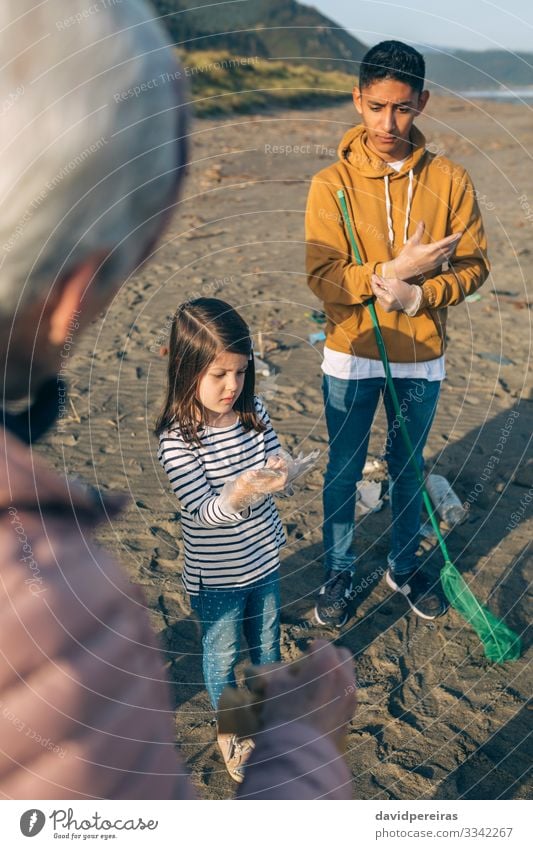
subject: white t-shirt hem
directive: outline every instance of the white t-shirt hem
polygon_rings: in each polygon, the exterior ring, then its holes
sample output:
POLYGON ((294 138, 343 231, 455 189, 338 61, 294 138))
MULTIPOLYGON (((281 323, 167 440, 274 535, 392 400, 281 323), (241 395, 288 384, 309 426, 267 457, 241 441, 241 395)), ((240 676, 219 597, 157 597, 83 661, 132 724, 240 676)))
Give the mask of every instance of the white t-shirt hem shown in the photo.
MULTIPOLYGON (((385 377, 385 371, 381 360, 377 360, 356 356, 335 351, 325 346, 322 367, 323 373, 336 378, 347 380, 356 380, 385 377)), ((443 355, 433 360, 409 363, 390 363, 390 367, 392 376, 401 379, 424 379, 430 381, 442 381, 446 378, 445 365, 445 356, 443 355)))

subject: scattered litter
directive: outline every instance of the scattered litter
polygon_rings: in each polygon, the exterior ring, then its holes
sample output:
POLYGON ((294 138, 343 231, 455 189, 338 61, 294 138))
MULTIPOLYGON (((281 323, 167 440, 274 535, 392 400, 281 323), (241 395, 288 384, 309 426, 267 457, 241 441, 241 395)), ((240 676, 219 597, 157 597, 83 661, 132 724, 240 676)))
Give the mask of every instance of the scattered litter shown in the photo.
POLYGON ((308 335, 308 340, 311 345, 321 342, 326 340, 326 334, 322 331, 317 332, 308 335))
POLYGON ((482 296, 477 292, 472 294, 465 297, 465 302, 476 302, 482 300, 482 296))
POLYGON ((505 356, 500 354, 489 352, 478 352, 478 356, 483 359, 496 363, 500 365, 513 365, 514 363, 512 360, 505 356))
POLYGON ((463 522, 467 516, 467 511, 445 477, 441 475, 431 474, 426 477, 426 487, 436 510, 449 527, 452 527, 463 522))
POLYGON ((279 387, 277 383, 279 376, 280 375, 272 373, 269 377, 261 377, 256 384, 256 394, 260 396, 265 402, 269 402, 279 397, 279 387))
POLYGON ((191 232, 190 231, 184 234, 186 239, 190 240, 207 239, 222 235, 228 231, 224 229, 205 233, 191 232))
POLYGON ((326 323, 326 316, 324 312, 318 310, 314 310, 310 313, 304 314, 313 321, 318 324, 322 324, 326 323))
POLYGON ((378 458, 372 458, 367 460, 363 469, 363 476, 369 476, 373 475, 377 473, 386 475, 388 471, 387 464, 385 460, 378 458))
POLYGON ((428 520, 420 526, 420 535, 426 540, 433 543, 437 543, 437 538, 433 527, 430 521, 428 520))
POLYGON ((270 377, 272 373, 272 369, 270 367, 266 362, 256 355, 254 355, 255 370, 256 376, 270 377))
POLYGON ((383 505, 383 501, 381 497, 381 482, 362 480, 357 483, 356 502, 356 516, 361 517, 370 513, 380 511, 383 505))
POLYGON ((513 306, 517 309, 531 308, 533 302, 523 299, 519 299, 517 294, 496 290, 489 293, 499 301, 513 304, 513 306))

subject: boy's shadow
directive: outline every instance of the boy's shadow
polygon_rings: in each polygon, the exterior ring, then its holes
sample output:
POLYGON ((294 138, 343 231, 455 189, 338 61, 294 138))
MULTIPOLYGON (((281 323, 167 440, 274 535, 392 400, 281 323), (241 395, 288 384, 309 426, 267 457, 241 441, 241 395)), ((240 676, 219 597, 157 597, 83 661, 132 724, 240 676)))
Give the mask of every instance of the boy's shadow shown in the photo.
POLYGON ((450 442, 442 452, 426 459, 426 469, 445 476, 462 502, 470 505, 468 517, 463 524, 455 527, 446 540, 452 560, 472 586, 473 592, 514 630, 522 635, 525 649, 531 643, 531 636, 525 611, 525 602, 529 582, 526 574, 528 542, 522 545, 519 554, 505 558, 504 552, 500 551, 502 542, 526 520, 531 511, 533 479, 533 461, 527 457, 533 429, 533 401, 524 398, 480 426, 473 427, 459 440, 450 442), (481 581, 472 580, 479 573, 481 581), (504 561, 500 566, 499 561, 503 556, 504 561))

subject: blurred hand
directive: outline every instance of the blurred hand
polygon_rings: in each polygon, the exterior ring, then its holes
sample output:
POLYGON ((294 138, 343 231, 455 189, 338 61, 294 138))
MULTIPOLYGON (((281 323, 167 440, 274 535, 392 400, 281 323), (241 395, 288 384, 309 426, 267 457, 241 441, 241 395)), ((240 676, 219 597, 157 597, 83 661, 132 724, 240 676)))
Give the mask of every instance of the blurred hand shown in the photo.
POLYGON ((353 661, 350 650, 336 647, 325 640, 316 640, 300 659, 292 663, 254 668, 246 678, 250 689, 262 692, 261 717, 263 726, 275 727, 284 726, 294 721, 301 720, 315 727, 319 737, 328 737, 340 751, 344 750, 346 727, 353 715, 356 705, 356 688, 353 661))
POLYGON ((415 276, 423 275, 432 270, 438 268, 445 262, 449 261, 452 256, 463 233, 455 233, 440 240, 426 244, 421 244, 425 227, 424 222, 419 222, 415 232, 407 241, 396 258, 384 264, 381 270, 381 276, 385 278, 398 278, 405 281, 415 276))

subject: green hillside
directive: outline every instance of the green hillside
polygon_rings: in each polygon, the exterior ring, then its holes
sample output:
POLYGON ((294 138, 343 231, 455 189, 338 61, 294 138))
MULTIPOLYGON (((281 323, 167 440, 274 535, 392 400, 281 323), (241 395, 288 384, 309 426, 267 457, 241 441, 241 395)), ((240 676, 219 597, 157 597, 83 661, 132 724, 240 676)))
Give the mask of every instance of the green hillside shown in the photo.
MULTIPOLYGON (((180 51, 190 53, 220 51, 234 56, 279 60, 294 68, 305 66, 323 72, 332 71, 357 78, 359 63, 367 48, 363 43, 312 7, 292 0, 223 0, 215 5, 212 0, 151 0, 180 51)), ((496 89, 503 85, 508 87, 533 86, 533 54, 516 54, 506 51, 449 51, 421 48, 426 57, 428 86, 438 91, 454 91, 468 89, 496 89)), ((290 70, 279 67, 276 72, 267 72, 266 65, 256 65, 255 74, 277 77, 288 98, 290 70)), ((212 96, 223 84, 221 79, 209 80, 209 90, 212 96)), ((239 83, 254 76, 251 71, 244 70, 238 74, 239 83)), ((203 80, 196 79, 193 90, 199 97, 203 80)), ((294 78, 296 87, 302 82, 303 71, 294 78)), ((336 85, 320 78, 327 89, 336 85)), ((227 86, 234 86, 226 73, 227 86)), ((259 88, 264 88, 257 78, 254 83, 259 88)))
POLYGON ((228 51, 198 51, 193 53, 181 52, 185 76, 191 90, 195 113, 200 116, 234 112, 250 112, 261 108, 284 105, 293 107, 319 105, 350 99, 354 80, 350 75, 332 71, 322 71, 302 65, 293 66, 287 63, 252 57, 241 58, 228 51))
POLYGON ((155 0, 153 4, 161 15, 175 42, 185 50, 229 50, 240 56, 255 56, 285 60, 317 67, 324 70, 339 70, 357 76, 358 64, 367 48, 343 29, 313 8, 291 0, 238 0, 212 5, 212 0, 155 0))

